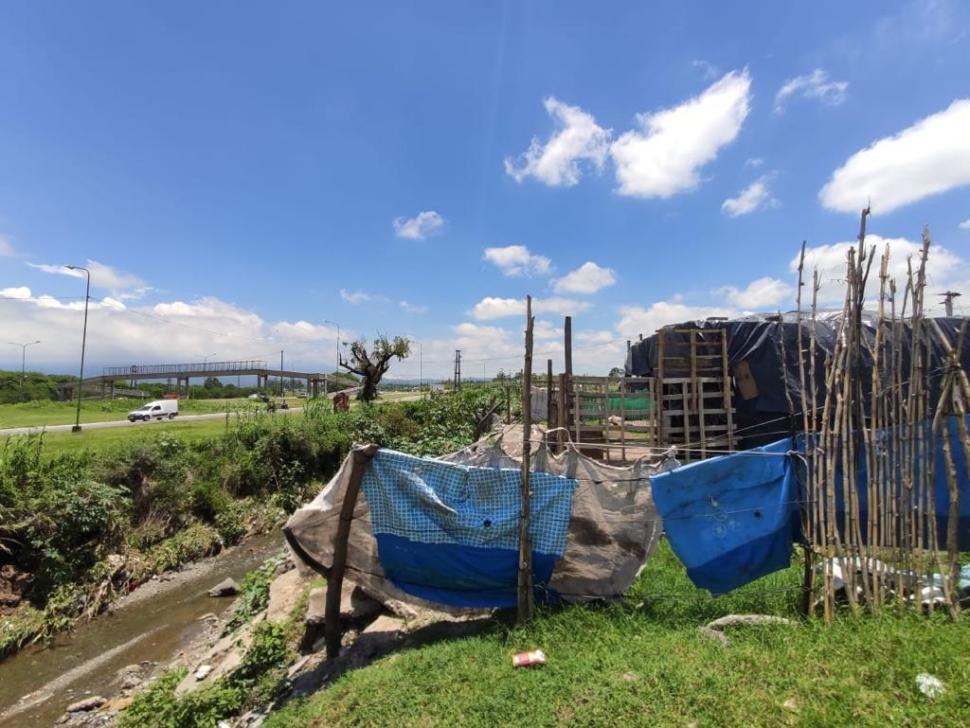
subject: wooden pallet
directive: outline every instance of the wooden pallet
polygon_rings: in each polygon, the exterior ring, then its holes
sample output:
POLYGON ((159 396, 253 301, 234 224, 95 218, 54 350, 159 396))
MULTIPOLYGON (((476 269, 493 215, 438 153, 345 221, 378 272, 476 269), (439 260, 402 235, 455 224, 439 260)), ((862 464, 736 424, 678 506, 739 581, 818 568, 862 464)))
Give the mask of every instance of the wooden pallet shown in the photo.
POLYGON ((683 447, 683 459, 690 461, 707 457, 708 449, 733 451, 735 444, 730 379, 728 368, 726 331, 719 329, 699 329, 667 328, 658 331, 657 364, 657 381, 656 386, 660 411, 658 421, 660 439, 664 445, 679 445, 683 447))

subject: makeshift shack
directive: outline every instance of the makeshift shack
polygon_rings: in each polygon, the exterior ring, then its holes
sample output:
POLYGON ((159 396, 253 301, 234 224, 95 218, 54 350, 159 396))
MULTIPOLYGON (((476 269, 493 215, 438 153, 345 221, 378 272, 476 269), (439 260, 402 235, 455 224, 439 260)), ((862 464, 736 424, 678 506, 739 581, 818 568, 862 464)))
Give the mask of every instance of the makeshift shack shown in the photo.
MULTIPOLYGON (((662 374, 659 360, 662 338, 668 347, 674 342, 687 342, 690 330, 699 330, 698 339, 725 335, 737 449, 741 450, 776 441, 793 430, 799 431, 801 398, 798 353, 798 329, 795 312, 779 315, 752 315, 730 320, 714 319, 687 322, 666 327, 654 334, 630 345, 625 368, 626 376, 655 377, 662 374), (798 416, 789 422, 789 395, 798 416)), ((801 322, 805 369, 809 373, 812 367, 807 351, 813 328, 816 340, 815 387, 819 404, 824 400, 826 360, 833 350, 842 316, 840 312, 819 313, 814 325, 804 314, 801 322)), ((962 317, 925 319, 936 323, 930 327, 931 349, 927 361, 931 401, 935 401, 942 376, 945 349, 936 331, 945 336, 951 346, 956 345, 962 317)), ((910 372, 911 327, 908 321, 898 322, 902 358, 895 370, 901 372, 910 372)), ((873 363, 870 351, 863 347, 854 365, 859 367, 858 378, 866 382, 873 363)), ((875 316, 863 313, 863 334, 870 348, 875 340, 875 316)), ((961 353, 961 363, 965 370, 970 369, 970 344, 961 353)), ((806 374, 807 388, 811 388, 811 379, 806 374)))

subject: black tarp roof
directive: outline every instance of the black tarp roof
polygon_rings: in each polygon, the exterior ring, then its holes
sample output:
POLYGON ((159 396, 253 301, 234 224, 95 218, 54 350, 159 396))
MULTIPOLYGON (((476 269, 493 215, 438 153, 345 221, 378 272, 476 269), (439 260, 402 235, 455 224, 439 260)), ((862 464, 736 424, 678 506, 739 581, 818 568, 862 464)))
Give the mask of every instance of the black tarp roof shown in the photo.
MULTIPOLYGON (((799 374, 797 316, 793 312, 780 315, 753 315, 735 319, 691 321, 665 327, 666 337, 687 341, 687 336, 671 330, 684 329, 712 330, 723 329, 727 331, 729 369, 732 375, 740 362, 746 362, 757 388, 757 396, 745 400, 734 387, 735 424, 737 428, 758 431, 757 424, 787 416, 789 409, 785 389, 786 382, 796 410, 800 411, 802 398, 799 374), (782 366, 782 336, 786 363, 782 366)), ((833 351, 842 312, 818 313, 814 326, 816 339, 816 393, 820 405, 823 400, 825 358, 833 351)), ((654 334, 631 344, 626 361, 626 374, 632 376, 656 376, 658 336, 654 334)), ((946 352, 931 326, 927 326, 931 351, 927 365, 931 383, 930 400, 936 400, 946 352)), ((859 363, 861 377, 867 393, 872 366, 871 347, 875 346, 875 315, 863 314, 863 334, 870 348, 863 348, 859 363)), ((951 345, 955 346, 964 317, 932 318, 951 345)), ((902 326, 902 380, 907 382, 910 370, 911 326, 907 320, 902 326)), ((810 389, 808 351, 812 325, 803 315, 801 322, 807 385, 810 389)), ((970 371, 970 341, 963 347, 961 361, 965 370, 970 371)))

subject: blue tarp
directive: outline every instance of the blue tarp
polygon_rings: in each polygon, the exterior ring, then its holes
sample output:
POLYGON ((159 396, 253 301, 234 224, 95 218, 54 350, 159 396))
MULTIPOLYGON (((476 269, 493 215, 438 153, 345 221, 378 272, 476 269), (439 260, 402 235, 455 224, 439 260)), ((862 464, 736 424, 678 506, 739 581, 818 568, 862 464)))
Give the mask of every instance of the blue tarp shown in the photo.
MULTIPOLYGON (((959 488, 959 517, 958 546, 961 551, 970 550, 970 477, 963 448, 961 442, 957 417, 951 416, 946 419, 950 434, 952 454, 959 488)), ((934 470, 934 497, 938 542, 937 547, 943 550, 946 546, 949 511, 949 486, 946 473, 946 466, 942 434, 937 437, 934 470)), ((858 497, 861 523, 866 523, 868 518, 868 466, 863 452, 859 452, 857 466, 858 497)), ((878 430, 876 440, 878 449, 885 452, 887 462, 895 459, 892 452, 897 440, 889 429, 878 430)), ((841 489, 836 490, 836 510, 840 514, 836 525, 845 537, 844 496, 841 489)), ((918 455, 912 472, 922 472, 924 467, 918 455)), ((842 464, 840 455, 837 464, 836 480, 841 480, 842 464)), ((930 424, 926 423, 923 435, 928 443, 930 436, 930 424)), ((915 512, 917 503, 910 503, 910 510, 915 512)), ((863 527, 862 539, 866 541, 868 535, 863 527)), ((905 438, 899 438, 899 442, 905 447, 905 438)), ((966 419, 970 427, 970 416, 966 419)), ((799 446, 803 441, 799 435, 799 446)))
MULTIPOLYGON (((795 469, 805 470, 800 461, 784 454, 792 450, 791 437, 765 446, 695 463, 652 477, 652 495, 672 548, 685 565, 690 579, 698 586, 720 595, 788 565, 792 544, 801 537, 798 501, 802 499, 795 469)), ((947 418, 959 490, 959 550, 970 550, 970 478, 955 416, 947 418)), ((941 436, 935 444, 934 498, 939 548, 945 548, 949 510, 949 491, 941 436)), ((857 483, 861 523, 867 520, 867 465, 861 451, 857 463, 857 483)), ((836 494, 837 525, 844 533, 845 523, 843 490, 839 487, 836 494)), ((876 440, 880 448, 891 449, 894 441, 888 430, 878 431, 876 440)), ((841 482, 842 462, 838 459, 836 479, 841 482)), ((917 460, 913 471, 921 472, 922 464, 917 460)))
POLYGON ((783 455, 792 448, 790 438, 772 444, 735 454, 697 462, 653 477, 651 481, 654 501, 672 548, 687 568, 688 575, 695 584, 716 594, 723 594, 767 574, 788 567, 792 544, 797 532, 797 489, 789 458, 783 455))
MULTIPOLYGON (((415 457, 388 450, 379 450, 365 473, 361 485, 368 503, 380 561, 386 576, 401 590, 423 599, 459 607, 511 607, 516 605, 520 487, 520 470, 473 467, 415 457)), ((575 480, 546 473, 531 473, 531 501, 530 534, 533 546, 534 576, 537 598, 555 598, 546 588, 556 562, 565 549, 575 480)))

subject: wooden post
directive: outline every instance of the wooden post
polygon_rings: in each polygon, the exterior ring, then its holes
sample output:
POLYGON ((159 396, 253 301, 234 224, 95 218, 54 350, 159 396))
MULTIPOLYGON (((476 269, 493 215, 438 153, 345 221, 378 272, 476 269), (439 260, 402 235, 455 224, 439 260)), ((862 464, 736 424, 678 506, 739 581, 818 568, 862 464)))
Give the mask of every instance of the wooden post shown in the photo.
POLYGON ((506 414, 505 423, 510 425, 511 421, 511 385, 506 383, 506 414))
POLYGON ((338 527, 334 537, 332 566, 328 577, 325 608, 325 637, 327 660, 339 656, 342 634, 340 618, 340 604, 342 585, 347 556, 349 535, 364 470, 378 450, 377 445, 371 444, 353 451, 352 467, 347 487, 343 498, 338 527))
POLYGON ((565 395, 565 415, 564 424, 568 429, 572 423, 573 384, 572 379, 573 374, 572 355, 572 321, 571 316, 565 316, 564 323, 564 369, 566 377, 565 395))
POLYGON ((532 298, 527 296, 527 325, 525 335, 525 353, 522 394, 523 410, 523 434, 521 480, 518 581, 518 623, 523 624, 531 620, 534 610, 532 563, 532 547, 529 535, 530 506, 530 490, 529 475, 531 452, 531 390, 533 334, 532 298))
POLYGON ((547 429, 552 429, 554 420, 552 415, 553 407, 553 363, 551 359, 547 359, 547 375, 546 379, 547 389, 547 416, 546 420, 547 424, 547 429))

